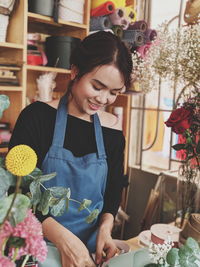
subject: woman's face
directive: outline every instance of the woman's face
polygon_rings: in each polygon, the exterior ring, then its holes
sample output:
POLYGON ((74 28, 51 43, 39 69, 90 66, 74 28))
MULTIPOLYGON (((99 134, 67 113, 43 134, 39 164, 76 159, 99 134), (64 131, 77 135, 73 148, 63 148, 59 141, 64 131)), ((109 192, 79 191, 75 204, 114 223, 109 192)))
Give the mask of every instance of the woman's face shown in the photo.
MULTIPOLYGON (((72 89, 72 98, 69 103, 69 113, 70 110, 78 115, 82 115, 86 114, 88 115, 92 115, 101 109, 108 105, 113 103, 119 93, 124 92, 125 88, 123 75, 120 72, 115 65, 102 65, 104 66, 97 67, 91 72, 86 74, 74 83, 72 89)), ((76 77, 77 72, 76 68, 72 68, 72 80, 76 77)))

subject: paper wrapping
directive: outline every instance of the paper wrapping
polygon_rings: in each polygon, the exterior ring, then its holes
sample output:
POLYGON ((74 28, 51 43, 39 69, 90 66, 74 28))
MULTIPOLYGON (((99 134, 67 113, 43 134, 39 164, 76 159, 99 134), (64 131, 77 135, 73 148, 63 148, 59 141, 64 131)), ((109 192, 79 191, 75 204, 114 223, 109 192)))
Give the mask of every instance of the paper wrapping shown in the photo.
MULTIPOLYGON (((91 0, 91 9, 93 9, 105 3, 106 2, 108 1, 105 0, 91 0)), ((126 3, 125 4, 125 0, 113 0, 114 3, 116 8, 125 7, 126 3)))
POLYGON ((122 39, 123 35, 123 30, 122 26, 118 25, 113 25, 112 27, 113 33, 117 36, 122 39))
POLYGON ((121 8, 117 8, 113 13, 109 15, 111 21, 113 25, 119 25, 123 27, 123 29, 127 29, 130 23, 129 24, 129 20, 126 15, 125 10, 126 9, 121 8))
POLYGON ((141 30, 139 31, 143 32, 147 31, 148 27, 147 23, 143 20, 140 20, 133 23, 130 23, 128 29, 129 30, 141 30))
POLYGON ((127 42, 131 44, 135 47, 138 47, 144 45, 144 34, 142 32, 135 30, 124 30, 123 37, 122 39, 127 42))
POLYGON ((90 22, 90 31, 95 31, 108 29, 112 27, 112 26, 111 22, 108 16, 101 16, 97 17, 91 17, 90 22))
POLYGON ((93 9, 91 9, 91 16, 102 16, 110 14, 114 12, 115 8, 114 2, 108 1, 99 6, 93 9))

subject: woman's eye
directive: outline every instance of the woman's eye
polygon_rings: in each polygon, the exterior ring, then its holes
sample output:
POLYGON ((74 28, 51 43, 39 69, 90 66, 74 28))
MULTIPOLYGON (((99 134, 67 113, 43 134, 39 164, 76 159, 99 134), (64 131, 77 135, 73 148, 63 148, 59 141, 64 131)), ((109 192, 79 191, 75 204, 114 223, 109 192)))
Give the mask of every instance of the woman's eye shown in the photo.
POLYGON ((97 91, 100 91, 101 89, 97 87, 94 85, 93 84, 93 88, 97 91))
POLYGON ((111 91, 110 94, 116 96, 121 92, 118 91, 111 91))

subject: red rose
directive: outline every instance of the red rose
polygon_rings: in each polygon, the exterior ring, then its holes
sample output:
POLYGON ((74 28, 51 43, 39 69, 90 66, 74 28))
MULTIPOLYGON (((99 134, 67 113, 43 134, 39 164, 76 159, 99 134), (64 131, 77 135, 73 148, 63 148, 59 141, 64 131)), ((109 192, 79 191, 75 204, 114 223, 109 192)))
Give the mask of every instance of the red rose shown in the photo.
POLYGON ((190 128, 192 122, 191 117, 192 119, 192 114, 193 114, 192 110, 186 109, 182 107, 177 109, 172 112, 169 118, 165 123, 167 127, 172 127, 172 131, 178 134, 183 134, 186 129, 190 128))

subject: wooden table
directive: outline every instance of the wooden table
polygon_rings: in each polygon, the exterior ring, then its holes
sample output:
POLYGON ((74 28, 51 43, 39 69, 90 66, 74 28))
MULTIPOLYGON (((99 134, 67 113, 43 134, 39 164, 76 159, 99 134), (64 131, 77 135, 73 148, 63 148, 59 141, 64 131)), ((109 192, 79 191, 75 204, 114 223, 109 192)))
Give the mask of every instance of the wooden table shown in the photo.
POLYGON ((138 237, 137 236, 130 239, 126 240, 123 241, 126 243, 130 246, 130 248, 132 251, 135 250, 142 248, 143 246, 140 245, 138 241, 138 237))

